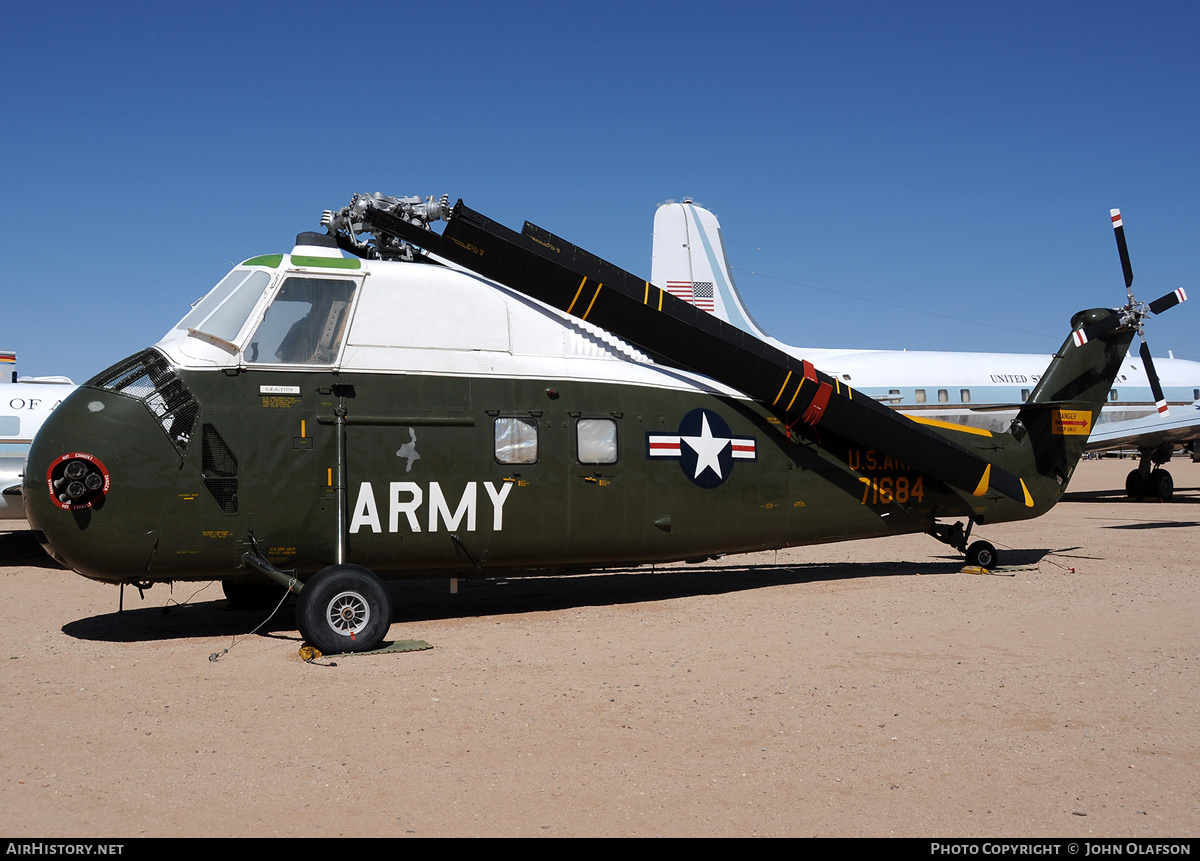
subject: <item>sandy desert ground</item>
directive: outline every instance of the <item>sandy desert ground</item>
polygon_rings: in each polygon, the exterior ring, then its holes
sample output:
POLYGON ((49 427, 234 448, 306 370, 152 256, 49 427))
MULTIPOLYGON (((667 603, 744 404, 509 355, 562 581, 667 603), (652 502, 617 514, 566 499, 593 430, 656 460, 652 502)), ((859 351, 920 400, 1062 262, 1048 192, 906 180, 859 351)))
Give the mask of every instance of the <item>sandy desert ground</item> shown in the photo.
POLYGON ((927 536, 815 547, 642 572, 465 584, 452 596, 445 582, 398 584, 391 638, 427 640, 431 650, 303 662, 290 605, 254 635, 265 614, 229 609, 215 584, 125 592, 125 614, 117 616, 118 591, 55 568, 22 533, 0 534, 1 657, 5 667, 0 725, 0 832, 10 837, 265 836, 923 836, 1186 837, 1200 834, 1200 637, 1195 622, 1200 606, 1200 465, 1175 460, 1176 503, 1126 502, 1120 493, 1130 460, 1082 463, 1067 501, 1039 521, 983 528, 1013 568, 987 576, 960 573, 960 557, 927 536))

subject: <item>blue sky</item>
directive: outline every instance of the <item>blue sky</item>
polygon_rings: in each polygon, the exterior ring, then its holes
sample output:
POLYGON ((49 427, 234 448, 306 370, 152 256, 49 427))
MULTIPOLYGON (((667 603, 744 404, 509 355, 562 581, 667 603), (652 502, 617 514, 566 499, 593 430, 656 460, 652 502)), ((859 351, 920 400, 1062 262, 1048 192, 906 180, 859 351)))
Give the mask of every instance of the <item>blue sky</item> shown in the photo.
POLYGON ((1194 286, 1194 300, 1150 323, 1154 353, 1200 360, 1196 238, 1200 233, 1200 60, 1195 48, 1200 6, 1193 3, 614 3, 572 7, 559 3, 296 3, 44 3, 5 7, 2 212, 4 324, 0 348, 17 350, 21 374, 67 374, 80 381, 157 339, 237 261, 290 248, 298 231, 319 228, 320 212, 344 205, 356 191, 449 196, 517 229, 526 218, 640 275, 649 276, 652 219, 657 203, 689 196, 718 214, 739 285, 757 319, 782 340, 808 346, 1054 352, 1074 310, 1122 302, 1124 289, 1107 210, 1122 208, 1140 298, 1194 286))

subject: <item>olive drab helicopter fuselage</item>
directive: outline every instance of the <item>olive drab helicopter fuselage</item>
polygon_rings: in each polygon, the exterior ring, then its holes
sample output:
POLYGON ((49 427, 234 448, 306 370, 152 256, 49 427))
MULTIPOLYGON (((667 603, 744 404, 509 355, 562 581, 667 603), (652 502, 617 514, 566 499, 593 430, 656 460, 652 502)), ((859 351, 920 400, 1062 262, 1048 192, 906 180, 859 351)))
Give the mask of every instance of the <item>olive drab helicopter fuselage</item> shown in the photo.
POLYGON ((302 635, 326 652, 373 649, 388 631, 392 604, 381 578, 512 576, 703 558, 791 546, 924 531, 963 551, 977 564, 994 565, 995 549, 985 542, 967 543, 973 525, 1040 516, 1060 499, 1143 313, 1134 308, 1084 311, 1007 434, 913 421, 853 392, 852 388, 530 224, 518 235, 459 204, 375 195, 324 217, 328 234, 302 234, 291 253, 255 257, 236 267, 155 346, 118 363, 83 385, 56 409, 32 444, 23 489, 30 522, 54 557, 87 578, 123 584, 219 579, 232 596, 242 586, 274 580, 298 591, 297 616, 302 635))

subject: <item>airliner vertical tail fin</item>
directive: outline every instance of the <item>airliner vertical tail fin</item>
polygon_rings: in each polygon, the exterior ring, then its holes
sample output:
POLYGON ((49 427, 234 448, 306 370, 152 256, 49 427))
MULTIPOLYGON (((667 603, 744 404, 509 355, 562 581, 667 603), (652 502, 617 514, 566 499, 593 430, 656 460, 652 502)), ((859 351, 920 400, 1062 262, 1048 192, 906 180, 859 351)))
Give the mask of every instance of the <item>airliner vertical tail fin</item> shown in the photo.
POLYGON ((761 339, 769 337, 753 319, 745 305, 733 279, 727 259, 718 221, 712 213, 688 200, 662 204, 655 213, 651 273, 651 283, 735 326, 761 339))

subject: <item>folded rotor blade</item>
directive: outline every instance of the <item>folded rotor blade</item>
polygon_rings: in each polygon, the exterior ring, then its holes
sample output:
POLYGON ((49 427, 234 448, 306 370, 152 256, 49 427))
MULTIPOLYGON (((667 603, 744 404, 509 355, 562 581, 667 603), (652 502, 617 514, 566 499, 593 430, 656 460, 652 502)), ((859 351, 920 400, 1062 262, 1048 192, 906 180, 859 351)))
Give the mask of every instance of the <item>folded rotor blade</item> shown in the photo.
POLYGON ((829 431, 860 445, 887 453, 927 475, 979 497, 992 490, 1029 505, 1027 491, 1019 478, 935 431, 885 407, 802 361, 531 224, 520 235, 467 208, 460 200, 443 234, 435 240, 439 253, 485 276, 606 330, 671 363, 702 374, 764 402, 795 422, 829 431))

